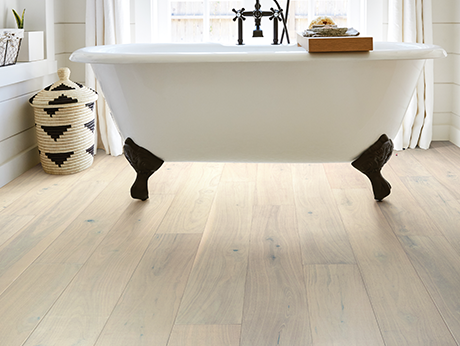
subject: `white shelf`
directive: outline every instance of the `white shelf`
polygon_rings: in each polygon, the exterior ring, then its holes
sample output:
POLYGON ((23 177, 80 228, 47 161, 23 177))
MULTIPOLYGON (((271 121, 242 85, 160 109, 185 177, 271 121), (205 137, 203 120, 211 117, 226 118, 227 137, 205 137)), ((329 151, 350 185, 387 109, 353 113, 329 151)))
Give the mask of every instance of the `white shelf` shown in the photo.
POLYGON ((30 62, 20 62, 13 65, 4 66, 0 67, 0 87, 2 87, 10 85, 28 80, 45 76, 57 72, 57 62, 54 60, 50 60, 46 59, 42 60, 30 62))

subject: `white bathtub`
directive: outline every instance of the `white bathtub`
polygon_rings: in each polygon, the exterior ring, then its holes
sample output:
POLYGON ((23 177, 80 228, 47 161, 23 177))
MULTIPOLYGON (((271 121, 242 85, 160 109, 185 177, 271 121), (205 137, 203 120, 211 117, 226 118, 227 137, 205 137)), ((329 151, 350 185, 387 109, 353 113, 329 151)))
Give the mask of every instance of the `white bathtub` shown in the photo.
POLYGON ((447 56, 445 51, 437 46, 402 43, 376 43, 374 51, 367 53, 308 53, 298 46, 226 46, 218 44, 139 44, 87 47, 72 53, 71 61, 91 63, 121 133, 166 161, 234 161, 265 162, 328 162, 351 161, 385 133, 391 138, 397 133, 425 60, 447 56))
POLYGON ((437 46, 403 43, 375 43, 373 52, 365 53, 309 53, 296 45, 282 46, 226 46, 219 44, 141 44, 88 47, 72 53, 71 61, 91 64, 121 132, 125 138, 130 137, 137 143, 165 161, 305 162, 337 162, 352 161, 383 134, 394 137, 399 128, 425 61, 446 56, 445 50, 437 46))

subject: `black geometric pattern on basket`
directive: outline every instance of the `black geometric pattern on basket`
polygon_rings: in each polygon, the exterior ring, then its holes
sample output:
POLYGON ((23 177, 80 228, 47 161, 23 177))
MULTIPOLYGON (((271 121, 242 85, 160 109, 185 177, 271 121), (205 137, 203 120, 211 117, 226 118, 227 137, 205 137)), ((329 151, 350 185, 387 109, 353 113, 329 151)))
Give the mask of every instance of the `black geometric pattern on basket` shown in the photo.
POLYGON ((92 155, 93 157, 94 155, 94 143, 90 148, 86 149, 86 152, 92 155))
POLYGON ((72 150, 71 152, 59 153, 45 153, 46 156, 53 162, 58 166, 61 167, 61 166, 67 159, 71 157, 74 153, 72 150))
POLYGON ((73 103, 78 103, 78 99, 73 99, 62 94, 62 95, 57 98, 56 98, 53 100, 48 102, 49 105, 55 105, 73 103))
POLYGON ((44 88, 45 91, 49 91, 52 85, 52 84, 44 88))
POLYGON ((38 95, 36 94, 29 99, 29 103, 33 104, 33 102, 34 98, 38 95))
POLYGON ((89 122, 84 124, 85 128, 86 127, 94 133, 95 124, 95 120, 94 119, 89 122))
POLYGON ((44 108, 44 111, 51 117, 56 114, 57 111, 59 111, 59 108, 44 108))
POLYGON ((77 89, 68 86, 62 83, 58 86, 52 89, 51 91, 58 91, 71 90, 75 90, 77 89))
POLYGON ((66 132, 68 128, 71 128, 71 125, 55 126, 44 126, 42 125, 41 127, 50 137, 54 139, 55 143, 56 142, 58 138, 66 132))
POLYGON ((87 106, 92 112, 94 109, 94 102, 89 103, 85 104, 86 108, 87 106))

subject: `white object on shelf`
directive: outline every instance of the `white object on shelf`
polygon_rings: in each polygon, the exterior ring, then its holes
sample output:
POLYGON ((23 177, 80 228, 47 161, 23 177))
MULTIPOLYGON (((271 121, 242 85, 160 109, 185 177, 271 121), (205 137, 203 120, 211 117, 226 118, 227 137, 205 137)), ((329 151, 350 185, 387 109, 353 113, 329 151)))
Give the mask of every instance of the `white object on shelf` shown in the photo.
POLYGON ((24 31, 24 37, 22 41, 21 46, 19 53, 18 60, 20 62, 26 62, 40 60, 44 59, 44 31, 24 31))
POLYGON ((0 66, 12 65, 16 63, 18 55, 18 50, 20 46, 21 40, 23 37, 23 29, 0 29, 0 66))

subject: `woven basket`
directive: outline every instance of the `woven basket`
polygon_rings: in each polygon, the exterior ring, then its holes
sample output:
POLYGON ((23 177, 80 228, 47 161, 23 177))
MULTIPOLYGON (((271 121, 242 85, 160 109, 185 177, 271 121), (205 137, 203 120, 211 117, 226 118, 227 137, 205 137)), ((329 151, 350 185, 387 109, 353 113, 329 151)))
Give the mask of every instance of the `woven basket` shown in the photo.
POLYGON ((31 98, 28 102, 34 107, 36 134, 37 132, 38 145, 42 166, 46 173, 53 174, 71 174, 79 172, 91 166, 94 153, 94 130, 95 126, 94 109, 94 103, 98 97, 96 92, 82 85, 69 80, 70 72, 69 68, 60 68, 58 72, 60 80, 46 88, 31 98))

